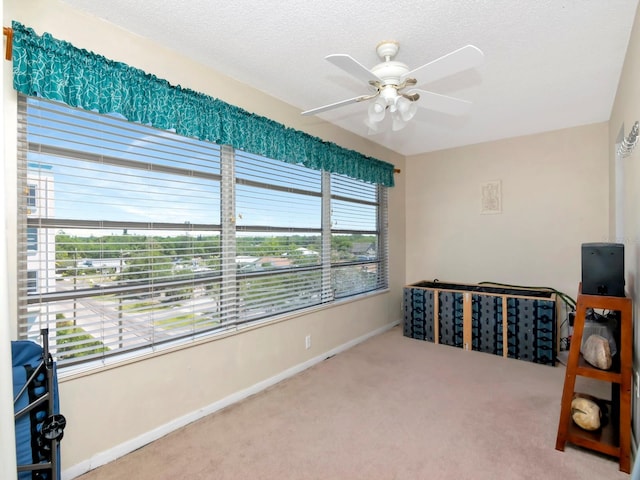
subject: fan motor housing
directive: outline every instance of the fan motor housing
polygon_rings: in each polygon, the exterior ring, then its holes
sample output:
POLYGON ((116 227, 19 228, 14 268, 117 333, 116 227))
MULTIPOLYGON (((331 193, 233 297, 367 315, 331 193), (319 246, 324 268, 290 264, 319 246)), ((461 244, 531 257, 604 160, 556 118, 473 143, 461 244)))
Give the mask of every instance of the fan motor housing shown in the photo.
POLYGON ((388 84, 399 85, 401 82, 401 77, 409 71, 409 69, 407 65, 401 62, 395 61, 387 61, 374 66, 371 70, 374 74, 382 80, 382 85, 390 85, 388 84))

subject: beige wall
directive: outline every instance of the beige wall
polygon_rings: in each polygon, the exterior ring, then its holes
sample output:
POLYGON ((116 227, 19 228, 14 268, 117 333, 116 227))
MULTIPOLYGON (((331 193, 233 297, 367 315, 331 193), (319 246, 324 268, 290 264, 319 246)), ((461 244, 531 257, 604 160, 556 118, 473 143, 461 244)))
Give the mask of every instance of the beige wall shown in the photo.
POLYGON ((608 207, 607 124, 592 125, 509 139, 411 157, 407 159, 406 175, 407 255, 407 279, 409 283, 437 278, 443 281, 473 283, 488 281, 521 285, 553 287, 575 297, 581 276, 580 245, 584 242, 608 241, 608 207), (481 214, 481 184, 500 179, 502 191, 502 214, 481 214))
MULTIPOLYGON (((612 236, 616 229, 615 221, 616 215, 616 199, 618 194, 622 200, 623 239, 625 246, 625 267, 627 291, 634 301, 634 323, 639 318, 640 308, 638 304, 640 297, 640 282, 638 278, 640 270, 640 222, 638 218, 640 211, 640 144, 630 156, 621 160, 623 177, 621 192, 612 188, 611 198, 611 216, 610 229, 612 236)), ((613 188, 616 172, 616 140, 620 131, 624 126, 624 136, 628 135, 631 128, 635 122, 640 120, 640 9, 636 16, 609 124, 609 130, 610 176, 613 188)), ((640 433, 640 410, 638 398, 634 396, 633 418, 634 434, 636 442, 640 433)), ((635 327, 634 372, 640 367, 640 329, 635 327)))
MULTIPOLYGON (((574 296, 580 277, 580 244, 587 241, 609 241, 612 237, 614 212, 609 210, 614 198, 612 145, 623 122, 627 130, 640 116, 640 32, 636 23, 610 124, 592 125, 415 156, 406 160, 363 139, 313 118, 299 116, 299 110, 242 85, 170 51, 73 10, 56 0, 4 0, 4 25, 14 18, 40 33, 47 32, 81 47, 145 70, 167 80, 216 97, 256 113, 392 163, 403 170, 390 194, 390 217, 391 292, 299 316, 234 335, 114 367, 60 378, 61 406, 69 421, 62 447, 63 470, 76 473, 136 446, 149 432, 158 431, 277 376, 400 319, 401 285, 425 279, 473 283, 485 280, 554 287, 574 296), (503 212, 497 215, 480 215, 480 185, 491 180, 502 180, 503 212), (304 335, 312 334, 312 349, 304 350, 304 335)), ((15 163, 15 95, 10 84, 10 62, 3 62, 5 204, 7 208, 9 258, 15 258, 15 163)), ((640 173, 637 153, 625 161, 625 216, 627 279, 636 298, 640 256, 637 252, 640 222, 636 222, 640 173)), ((15 298, 15 264, 9 264, 6 275, 10 299, 15 298)))
MULTIPOLYGON (((62 445, 62 465, 67 477, 74 475, 138 446, 149 438, 150 432, 162 432, 213 408, 238 394, 261 385, 321 358, 326 353, 339 348, 399 321, 402 287, 405 279, 404 264, 404 179, 399 177, 397 186, 389 191, 390 225, 390 292, 364 298, 231 335, 115 367, 105 367, 72 376, 60 372, 60 408, 69 421, 62 445), (304 336, 312 334, 312 348, 304 349, 304 336)), ((205 93, 290 126, 389 162, 403 169, 405 159, 366 140, 313 118, 301 117, 299 110, 238 83, 144 39, 114 28, 107 23, 84 15, 55 0, 5 0, 3 12, 6 25, 14 18, 40 34, 47 32, 74 45, 145 70, 169 81, 205 93)), ((6 143, 3 157, 8 179, 5 184, 8 222, 7 238, 11 258, 15 258, 15 180, 16 96, 10 85, 11 74, 9 62, 4 62, 3 102, 6 143)), ((8 284, 15 288, 16 267, 14 259, 6 272, 8 284)), ((10 300, 10 310, 15 313, 15 302, 10 300)))

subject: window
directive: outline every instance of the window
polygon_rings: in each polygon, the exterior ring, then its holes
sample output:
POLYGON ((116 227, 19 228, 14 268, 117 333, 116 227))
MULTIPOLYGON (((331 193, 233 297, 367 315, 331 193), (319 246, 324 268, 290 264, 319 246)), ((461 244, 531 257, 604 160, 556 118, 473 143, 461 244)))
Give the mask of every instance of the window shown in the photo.
POLYGON ((33 294, 37 293, 38 289, 38 273, 37 271, 29 270, 27 273, 27 293, 29 294, 33 294))
POLYGON ((40 328, 49 328, 51 349, 61 366, 182 341, 256 321, 386 287, 386 189, 371 184, 151 128, 112 116, 95 114, 40 99, 20 97, 20 134, 27 148, 20 151, 19 181, 23 183, 20 218, 20 246, 25 285, 21 290, 19 327, 22 337, 37 339, 40 328))
POLYGON ((33 227, 27 227, 27 249, 31 255, 32 252, 37 252, 38 248, 38 229, 33 227))
POLYGON ((383 188, 338 175, 333 175, 331 187, 331 240, 332 286, 336 298, 352 295, 385 287, 386 274, 380 270, 380 259, 387 257, 385 245, 379 230, 379 224, 386 224, 386 217, 382 216, 383 211, 380 207, 380 199, 385 197, 383 188))
POLYGON ((235 157, 236 189, 236 246, 238 267, 239 309, 240 321, 246 321, 322 303, 321 232, 322 208, 322 173, 311 169, 244 153, 237 151, 235 157))
POLYGON ((27 186, 27 191, 26 204, 28 208, 28 214, 30 214, 35 213, 36 201, 36 186, 32 184, 31 184, 27 186))

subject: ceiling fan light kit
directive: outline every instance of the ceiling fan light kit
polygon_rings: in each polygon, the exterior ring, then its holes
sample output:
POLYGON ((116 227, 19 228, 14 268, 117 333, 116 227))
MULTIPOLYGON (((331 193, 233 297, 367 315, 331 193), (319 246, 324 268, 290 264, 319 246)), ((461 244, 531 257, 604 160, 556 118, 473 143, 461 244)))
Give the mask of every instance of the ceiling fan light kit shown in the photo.
POLYGON ((378 44, 376 51, 382 62, 369 69, 347 54, 338 54, 328 55, 325 59, 359 80, 363 81, 375 90, 373 94, 359 96, 302 112, 302 115, 313 115, 349 104, 372 100, 368 107, 365 122, 371 135, 384 130, 380 127, 389 113, 392 131, 397 131, 405 127, 416 114, 418 106, 448 114, 459 115, 467 113, 471 105, 468 101, 414 88, 416 85, 431 82, 480 65, 485 60, 481 50, 474 46, 468 45, 413 70, 403 63, 393 59, 400 49, 397 41, 385 41, 378 44), (423 102, 417 102, 421 97, 423 102))

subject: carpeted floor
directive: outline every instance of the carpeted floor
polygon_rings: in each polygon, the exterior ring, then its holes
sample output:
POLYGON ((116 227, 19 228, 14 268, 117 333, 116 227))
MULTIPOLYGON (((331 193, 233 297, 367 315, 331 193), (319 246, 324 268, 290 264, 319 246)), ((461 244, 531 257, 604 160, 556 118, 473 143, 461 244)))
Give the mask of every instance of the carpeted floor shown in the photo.
POLYGON ((619 472, 617 460, 568 445, 565 452, 555 451, 555 443, 565 367, 551 367, 404 338, 400 328, 396 327, 238 404, 198 421, 122 458, 79 477, 83 480, 267 479, 428 480, 603 480, 630 479, 629 475, 619 472))

